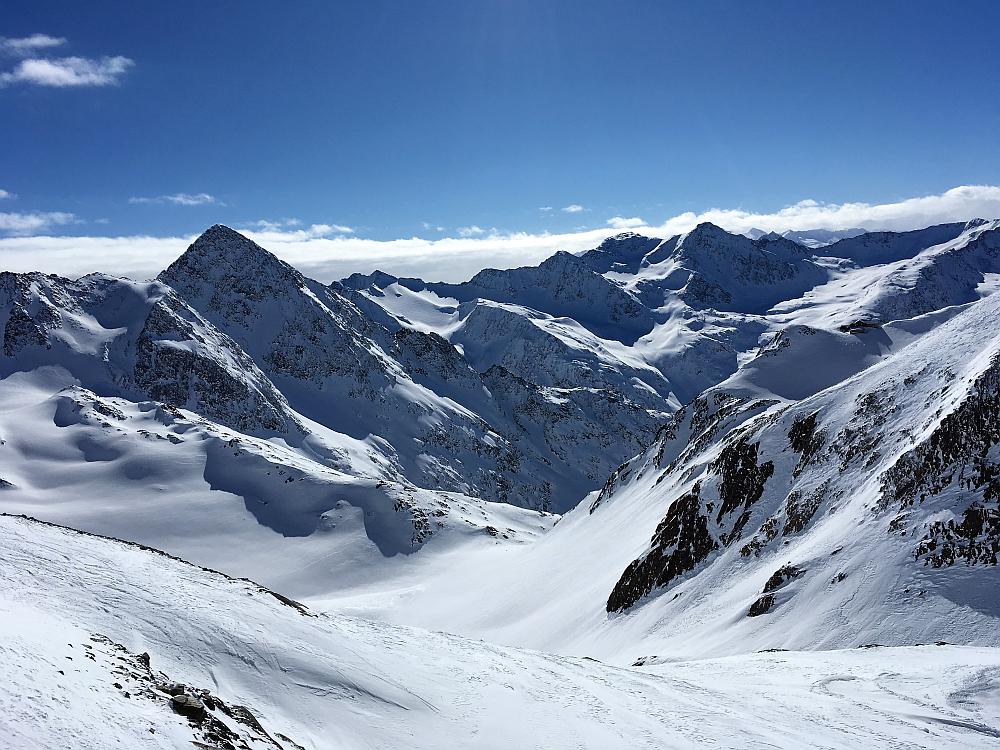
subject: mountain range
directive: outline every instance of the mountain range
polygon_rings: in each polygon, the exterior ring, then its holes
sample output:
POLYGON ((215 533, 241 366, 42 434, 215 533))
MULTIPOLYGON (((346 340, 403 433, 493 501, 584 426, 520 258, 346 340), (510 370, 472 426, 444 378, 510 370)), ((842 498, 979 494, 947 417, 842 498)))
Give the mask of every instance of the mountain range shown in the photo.
POLYGON ((1000 735, 1000 636, 1000 331, 1000 219, 938 225, 911 232, 821 231, 733 234, 709 223, 665 240, 624 232, 581 254, 557 253, 535 267, 482 271, 463 284, 436 283, 377 272, 317 283, 230 227, 213 225, 154 280, 0 273, 0 535, 0 607, 18 705, 6 704, 0 729, 26 748, 74 741, 99 748, 150 739, 160 746, 257 747, 537 746, 544 747, 783 746, 984 747, 1000 735), (25 700, 53 701, 52 720, 29 720, 19 712, 25 700), (536 731, 509 726, 510 715, 543 712, 536 731), (745 701, 760 688, 767 698, 747 711, 745 701), (91 700, 105 722, 78 707, 91 700), (45 678, 23 677, 42 663, 45 678))

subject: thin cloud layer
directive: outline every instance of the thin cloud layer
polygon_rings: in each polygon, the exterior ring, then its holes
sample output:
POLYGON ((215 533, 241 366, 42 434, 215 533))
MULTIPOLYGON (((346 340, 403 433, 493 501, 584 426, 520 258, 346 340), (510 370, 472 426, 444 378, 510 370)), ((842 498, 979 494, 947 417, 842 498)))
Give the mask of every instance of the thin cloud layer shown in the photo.
POLYGON ((155 196, 153 197, 130 197, 127 203, 134 204, 162 204, 167 203, 184 206, 195 206, 211 204, 221 205, 213 195, 205 193, 190 194, 188 193, 175 193, 177 194, 155 196))
POLYGON ((39 232, 47 231, 56 226, 74 223, 78 220, 74 214, 65 212, 38 212, 22 213, 0 212, 0 231, 16 236, 35 234, 39 232))
POLYGON ((27 37, 17 38, 0 37, 0 54, 22 57, 29 56, 40 51, 60 46, 66 43, 66 39, 39 33, 27 37))
POLYGON ((632 217, 628 218, 619 216, 615 216, 607 220, 607 225, 615 229, 631 229, 647 225, 645 221, 639 217, 632 217))
POLYGON ((336 224, 313 224, 307 227, 299 228, 289 228, 297 226, 300 222, 296 219, 286 220, 282 223, 264 221, 256 223, 256 228, 252 226, 241 229, 242 233, 264 246, 269 246, 269 243, 300 243, 329 237, 333 235, 347 235, 355 233, 352 227, 336 224))
MULTIPOLYGON (((336 233, 337 225, 313 225, 307 229, 288 225, 245 228, 245 234, 312 277, 325 283, 357 271, 368 273, 378 268, 402 276, 418 276, 430 280, 465 280, 484 267, 504 268, 537 263, 560 249, 573 252, 589 249, 625 227, 652 236, 667 237, 692 230, 698 223, 710 221, 737 233, 754 228, 778 232, 793 229, 840 229, 860 226, 870 230, 905 230, 954 221, 1000 217, 1000 186, 963 186, 939 194, 881 204, 858 203, 828 204, 805 200, 771 213, 759 213, 736 209, 713 209, 671 217, 658 226, 636 226, 633 218, 614 217, 606 227, 562 234, 498 233, 430 240, 417 237, 384 241, 336 233)), ((81 237, 23 236, 0 239, 0 267, 17 271, 41 270, 75 277, 95 270, 150 279, 182 252, 195 237, 81 237)), ((22 235, 34 232, 22 222, 15 231, 22 235)), ((64 222, 49 219, 49 226, 75 220, 70 213, 64 222)), ((0 226, 11 234, 12 221, 0 226)), ((4 216, 28 216, 20 214, 0 214, 4 216)))

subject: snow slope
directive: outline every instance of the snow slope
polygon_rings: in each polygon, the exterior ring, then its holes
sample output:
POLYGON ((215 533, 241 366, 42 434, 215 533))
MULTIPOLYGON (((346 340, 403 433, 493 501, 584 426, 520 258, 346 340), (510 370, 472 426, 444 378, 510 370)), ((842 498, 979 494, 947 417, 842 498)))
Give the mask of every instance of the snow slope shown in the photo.
POLYGON ((894 745, 918 748, 989 747, 996 743, 1000 653, 990 649, 932 647, 817 653, 773 653, 704 661, 648 662, 637 668, 612 668, 594 660, 560 657, 345 617, 316 614, 246 581, 235 580, 147 550, 26 519, 0 516, 0 659, 6 682, 0 703, 0 728, 7 746, 18 750, 55 747, 268 748, 633 748, 866 747, 894 745))
POLYGON ((543 532, 555 519, 550 515, 461 495, 416 487, 396 478, 380 453, 364 442, 346 440, 313 424, 311 439, 302 447, 246 435, 188 411, 146 401, 136 403, 120 397, 101 396, 85 388, 64 369, 49 367, 0 380, 0 504, 5 512, 22 513, 163 548, 199 564, 262 580, 294 596, 308 596, 375 577, 397 557, 407 557, 429 543, 450 549, 464 546, 518 544, 543 532))
POLYGON ((648 653, 672 656, 731 654, 764 648, 846 648, 869 644, 908 645, 941 641, 997 646, 1000 519, 994 477, 1000 465, 1000 429, 997 425, 1000 297, 993 295, 969 304, 885 326, 862 326, 849 331, 791 328, 729 378, 677 412, 649 449, 618 469, 600 491, 569 513, 539 542, 521 549, 485 549, 464 560, 460 570, 445 556, 428 558, 420 572, 402 571, 397 578, 326 599, 322 604, 427 627, 449 628, 503 642, 582 654, 625 665, 648 653), (492 571, 485 591, 472 585, 492 571))
POLYGON ((51 364, 71 369, 90 387, 102 393, 120 393, 133 398, 149 398, 191 408, 221 422, 254 434, 295 434, 299 429, 284 397, 240 348, 162 284, 142 283, 96 274, 75 281, 39 274, 14 274, 0 273, 0 319, 4 332, 0 376, 51 364))

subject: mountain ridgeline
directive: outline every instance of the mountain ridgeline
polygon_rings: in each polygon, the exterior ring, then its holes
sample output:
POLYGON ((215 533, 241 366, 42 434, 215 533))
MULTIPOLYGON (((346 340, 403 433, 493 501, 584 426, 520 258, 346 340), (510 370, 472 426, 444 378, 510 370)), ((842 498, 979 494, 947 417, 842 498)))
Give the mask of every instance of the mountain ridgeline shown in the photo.
MULTIPOLYGON (((1000 338, 997 334, 1000 220, 978 220, 904 232, 729 233, 708 223, 666 240, 623 233, 582 254, 558 253, 535 267, 482 271, 463 284, 430 283, 380 272, 319 284, 230 227, 212 226, 154 281, 138 282, 96 274, 73 280, 39 274, 0 274, 0 387, 7 409, 0 416, 0 473, 5 509, 141 542, 307 597, 354 594, 397 574, 396 557, 417 566, 426 545, 463 555, 468 572, 482 567, 484 598, 504 577, 480 549, 508 548, 510 569, 523 580, 552 572, 551 604, 580 614, 562 633, 565 643, 599 651, 595 634, 615 628, 637 634, 630 644, 699 639, 719 651, 740 643, 805 647, 930 640, 993 642, 1000 610, 994 600, 1000 544, 1000 338), (587 544, 594 554, 573 558, 587 544)), ((544 647, 527 628, 504 637, 544 647)), ((419 619, 419 594, 408 617, 419 619)))

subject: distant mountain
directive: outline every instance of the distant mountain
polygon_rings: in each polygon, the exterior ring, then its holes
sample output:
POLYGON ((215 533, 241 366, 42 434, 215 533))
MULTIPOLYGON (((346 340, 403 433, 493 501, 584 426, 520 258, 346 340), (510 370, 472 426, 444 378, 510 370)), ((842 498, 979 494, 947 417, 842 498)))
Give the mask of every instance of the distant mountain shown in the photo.
MULTIPOLYGON (((159 277, 240 344, 264 372, 276 382, 298 412, 327 427, 362 440, 375 436, 406 479, 420 485, 531 507, 562 510, 572 505, 620 458, 644 444, 665 412, 660 399, 648 399, 649 386, 636 391, 646 404, 617 390, 607 396, 622 406, 599 426, 576 404, 578 379, 555 376, 536 385, 539 401, 555 401, 566 415, 561 424, 577 423, 578 429, 551 435, 523 425, 514 415, 512 405, 501 401, 484 382, 482 372, 496 365, 519 374, 517 360, 501 358, 474 368, 464 356, 438 334, 399 326, 390 316, 366 315, 347 286, 324 286, 310 280, 236 232, 217 225, 206 232, 159 277), (560 460, 554 454, 575 445, 579 448, 560 460)), ((466 329, 489 332, 504 311, 477 310, 468 317, 466 329)), ((616 291, 637 312, 639 305, 601 277, 584 270, 594 281, 616 291)), ((587 381, 589 387, 614 388, 622 378, 587 381)), ((539 347, 565 348, 559 337, 548 336, 539 347)), ((663 380, 649 367, 646 379, 663 380)), ((547 277, 559 277, 554 267, 547 277)))
POLYGON ((811 249, 818 249, 843 239, 855 237, 867 233, 865 229, 855 228, 840 230, 831 230, 822 228, 803 230, 787 230, 781 233, 769 232, 756 228, 752 228, 743 234, 752 240, 757 240, 763 237, 783 237, 811 249))
POLYGON ((867 230, 859 228, 840 230, 817 229, 805 230, 787 230, 780 235, 809 248, 817 249, 841 240, 855 237, 865 234, 867 230))

